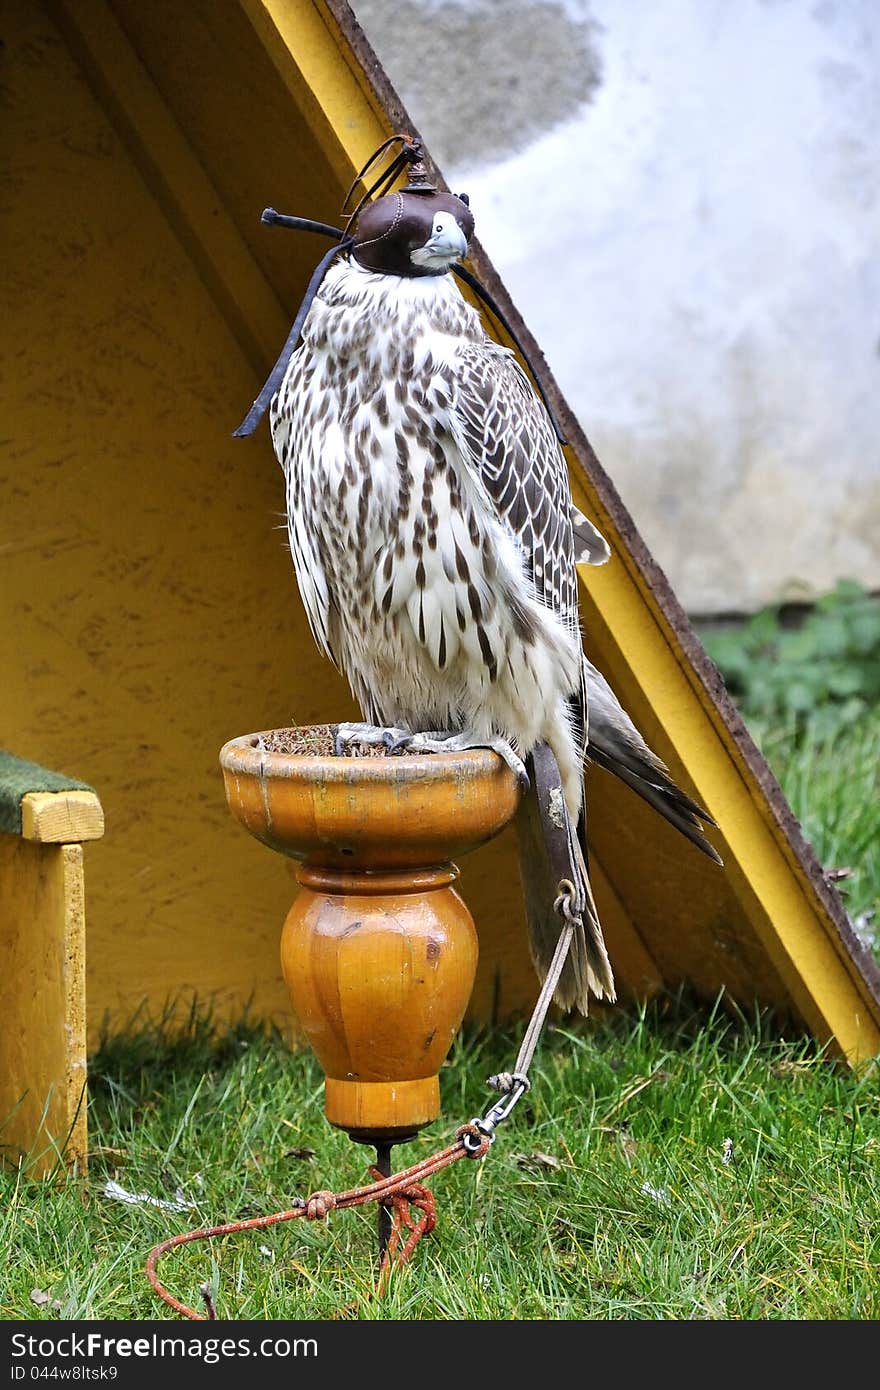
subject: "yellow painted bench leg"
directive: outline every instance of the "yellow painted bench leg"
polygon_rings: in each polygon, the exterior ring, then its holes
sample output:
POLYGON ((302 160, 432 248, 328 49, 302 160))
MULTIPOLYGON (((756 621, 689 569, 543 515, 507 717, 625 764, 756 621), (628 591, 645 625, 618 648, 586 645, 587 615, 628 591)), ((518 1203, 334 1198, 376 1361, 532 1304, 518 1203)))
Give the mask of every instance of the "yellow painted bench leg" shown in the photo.
POLYGON ((87 1149, 83 852, 80 844, 45 844, 9 834, 0 834, 0 1151, 7 1162, 22 1163, 31 1177, 44 1176, 62 1160, 84 1170, 87 1149))
POLYGON ((104 830, 103 808, 93 789, 0 749, 0 1160, 22 1166, 30 1177, 44 1177, 62 1163, 85 1171, 87 1146, 85 991, 85 928, 82 842, 99 838, 104 830))

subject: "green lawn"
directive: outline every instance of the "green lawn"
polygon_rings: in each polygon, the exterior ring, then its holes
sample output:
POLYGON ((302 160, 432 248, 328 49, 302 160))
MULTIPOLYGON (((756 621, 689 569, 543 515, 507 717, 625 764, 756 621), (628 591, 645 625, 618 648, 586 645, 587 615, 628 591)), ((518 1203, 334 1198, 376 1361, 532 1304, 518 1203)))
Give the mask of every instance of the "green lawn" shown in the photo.
POLYGON ((858 931, 880 960, 877 926, 880 921, 880 702, 852 722, 817 731, 809 720, 799 728, 790 723, 781 728, 763 721, 752 721, 752 733, 781 783, 787 799, 824 867, 851 871, 835 884, 858 931))
MULTIPOLYGON (((159 1266, 163 1281, 180 1299, 201 1309, 198 1284, 213 1280, 221 1318, 507 1319, 864 1319, 880 1316, 880 1097, 874 1065, 856 1075, 822 1057, 813 1044, 776 1037, 767 1020, 735 1020, 676 1000, 636 1017, 619 1011, 586 1029, 556 1028, 544 1036, 531 1090, 482 1163, 463 1160, 431 1181, 441 1220, 380 1301, 374 1295, 375 1208, 337 1213, 324 1223, 297 1222, 172 1251, 159 1266)), ((93 1060, 90 1180, 31 1185, 3 1178, 3 1318, 151 1319, 177 1317, 150 1290, 142 1271, 149 1248, 176 1231, 286 1209, 296 1195, 363 1182, 368 1151, 328 1128, 323 1118, 320 1069, 308 1054, 291 1055, 278 1041, 252 1033, 226 1038, 218 1051, 199 1028, 177 1045, 152 1036, 116 1041, 93 1060), (195 1203, 182 1212, 122 1204, 102 1194, 108 1178, 135 1192, 195 1203), (51 1302, 35 1308, 31 1290, 48 1293, 51 1302)), ((444 1143, 453 1126, 485 1106, 484 1077, 510 1063, 517 1037, 471 1035, 462 1038, 442 1075, 444 1122, 400 1152, 411 1162, 444 1143)))

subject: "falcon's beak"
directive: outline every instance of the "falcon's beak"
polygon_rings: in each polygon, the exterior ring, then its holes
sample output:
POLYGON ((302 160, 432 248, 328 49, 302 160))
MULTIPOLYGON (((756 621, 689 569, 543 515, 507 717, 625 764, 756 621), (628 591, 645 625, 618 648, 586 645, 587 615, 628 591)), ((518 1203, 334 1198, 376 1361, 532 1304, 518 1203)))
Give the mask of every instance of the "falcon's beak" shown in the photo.
POLYGON ((411 261, 416 265, 438 274, 447 272, 453 263, 465 256, 467 252, 467 239, 458 224, 450 217, 443 225, 433 232, 425 244, 411 252, 411 261))
POLYGON ((451 261, 463 258, 467 252, 467 240, 458 224, 454 223, 446 226, 440 233, 434 232, 425 245, 424 250, 433 257, 443 258, 451 261))

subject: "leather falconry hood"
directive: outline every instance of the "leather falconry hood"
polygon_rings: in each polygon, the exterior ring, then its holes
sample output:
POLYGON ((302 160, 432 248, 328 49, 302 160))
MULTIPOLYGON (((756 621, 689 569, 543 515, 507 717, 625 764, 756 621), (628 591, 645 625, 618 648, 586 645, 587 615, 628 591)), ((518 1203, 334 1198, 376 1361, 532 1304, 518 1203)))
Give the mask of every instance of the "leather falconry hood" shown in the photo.
POLYGON ((410 258, 410 252, 424 245, 432 231, 434 215, 438 212, 448 212, 455 218, 468 242, 474 232, 474 218, 466 202, 458 196, 429 188, 411 186, 406 189, 386 195, 367 205, 358 216, 351 256, 365 268, 379 273, 411 277, 417 277, 448 273, 448 267, 440 270, 414 264, 410 258))
MULTIPOLYGON (((380 273, 412 278, 447 273, 449 266, 437 269, 412 263, 410 253, 425 244, 432 232, 434 215, 439 212, 451 213, 468 243, 474 231, 474 218, 469 209, 467 195, 458 196, 439 190, 430 181, 419 142, 404 136, 399 161, 409 163, 409 183, 401 190, 385 194, 370 202, 362 198, 351 215, 348 226, 349 235, 354 224, 352 256, 364 268, 380 273)), ((347 205, 355 184, 346 199, 347 205)))

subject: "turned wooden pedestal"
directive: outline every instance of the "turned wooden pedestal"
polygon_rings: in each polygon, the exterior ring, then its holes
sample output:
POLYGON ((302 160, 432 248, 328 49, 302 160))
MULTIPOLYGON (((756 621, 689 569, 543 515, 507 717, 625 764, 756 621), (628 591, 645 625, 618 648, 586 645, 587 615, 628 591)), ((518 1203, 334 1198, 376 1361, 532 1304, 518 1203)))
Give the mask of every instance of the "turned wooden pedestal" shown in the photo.
POLYGON ((303 888, 286 919, 281 946, 282 967, 293 1007, 325 1072, 325 1109, 328 1120, 357 1137, 404 1138, 439 1115, 438 1073, 467 1007, 479 953, 471 914, 451 885, 458 873, 452 864, 412 871, 341 870, 302 865, 296 874, 303 888))
POLYGON ((301 887, 283 928, 280 958, 294 1011, 325 1072, 325 1113, 330 1123, 348 1131, 353 1139, 384 1146, 404 1140, 437 1117, 440 1106, 438 1074, 465 1012, 475 976, 478 948, 472 916, 453 886, 458 873, 454 860, 498 833, 514 815, 520 797, 516 778, 497 753, 481 749, 429 755, 340 757, 276 750, 299 745, 310 731, 273 730, 232 739, 220 753, 229 808, 245 827, 267 846, 299 861, 296 873, 301 887))

